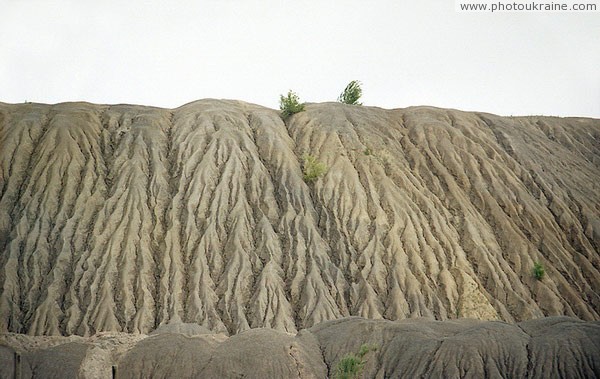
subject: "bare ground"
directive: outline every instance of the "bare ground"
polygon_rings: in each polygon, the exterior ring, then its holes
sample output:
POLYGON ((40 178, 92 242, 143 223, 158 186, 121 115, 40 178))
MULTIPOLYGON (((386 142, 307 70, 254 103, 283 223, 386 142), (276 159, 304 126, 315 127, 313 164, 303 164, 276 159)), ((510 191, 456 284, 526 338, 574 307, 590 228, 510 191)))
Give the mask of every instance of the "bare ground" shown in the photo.
POLYGON ((308 105, 305 111, 283 121, 277 111, 237 101, 201 100, 172 110, 130 105, 105 106, 84 103, 0 105, 0 331, 36 335, 90 335, 102 332, 147 333, 168 322, 196 323, 211 331, 231 335, 253 328, 265 327, 292 333, 324 321, 349 316, 394 320, 424 316, 442 320, 464 317, 513 322, 562 314, 585 320, 600 320, 600 120, 581 118, 509 117, 424 107, 390 110, 329 103, 308 105), (327 165, 329 171, 314 183, 303 182, 302 157, 308 153, 327 165), (540 282, 532 273, 535 261, 543 265, 547 274, 540 282))

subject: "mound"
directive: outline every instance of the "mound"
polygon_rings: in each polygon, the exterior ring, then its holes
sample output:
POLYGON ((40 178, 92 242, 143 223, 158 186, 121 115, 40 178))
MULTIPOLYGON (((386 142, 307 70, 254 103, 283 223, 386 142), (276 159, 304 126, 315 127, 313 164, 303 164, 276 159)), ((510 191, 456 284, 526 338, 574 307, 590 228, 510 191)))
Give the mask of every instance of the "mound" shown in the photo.
POLYGON ((314 378, 334 377, 340 361, 350 353, 357 354, 363 345, 369 347, 363 359, 362 377, 378 378, 453 377, 521 377, 542 378, 551 377, 590 378, 600 374, 600 322, 586 322, 566 317, 551 317, 511 324, 497 321, 482 321, 469 319, 438 321, 427 319, 408 319, 400 321, 374 320, 352 317, 324 322, 294 335, 271 329, 254 329, 229 337, 222 335, 200 335, 191 337, 176 333, 166 333, 140 338, 131 344, 126 335, 116 335, 108 340, 85 338, 77 342, 69 342, 67 337, 52 337, 54 346, 36 348, 36 341, 43 337, 21 336, 20 364, 15 366, 13 350, 2 345, 15 345, 9 338, 0 336, 0 372, 3 377, 13 377, 13 367, 19 367, 23 377, 57 377, 107 378, 113 373, 118 378, 314 378), (108 357, 103 361, 94 358, 99 354, 108 357), (121 347, 129 344, 128 350, 121 347))
POLYGON ((171 110, 129 105, 110 106, 75 103, 53 105, 25 104, 0 106, 0 331, 41 335, 90 335, 100 332, 148 333, 172 320, 201 325, 212 332, 233 335, 252 328, 269 328, 292 333, 328 320, 349 316, 394 320, 424 316, 442 320, 466 317, 514 322, 552 315, 574 316, 584 320, 600 320, 600 120, 578 118, 512 117, 421 107, 393 110, 329 103, 308 105, 305 111, 282 121, 277 111, 236 101, 203 100, 171 110), (303 181, 302 156, 311 155, 328 167, 326 174, 312 183, 303 181), (545 268, 545 277, 538 281, 531 272, 537 261, 545 268))

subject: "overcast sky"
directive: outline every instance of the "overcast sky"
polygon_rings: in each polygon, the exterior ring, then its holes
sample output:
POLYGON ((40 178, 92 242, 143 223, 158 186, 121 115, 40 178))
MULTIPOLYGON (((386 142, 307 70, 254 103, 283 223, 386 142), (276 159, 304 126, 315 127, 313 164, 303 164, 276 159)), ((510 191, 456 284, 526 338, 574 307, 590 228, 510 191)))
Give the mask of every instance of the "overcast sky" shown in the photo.
POLYGON ((349 81, 356 79, 363 83, 363 104, 389 108, 428 105, 509 115, 600 116, 600 13, 457 13, 454 0, 419 1, 229 0, 164 1, 64 1, 0 0, 0 102, 16 103, 27 101, 50 103, 79 100, 106 104, 131 103, 173 108, 201 98, 225 98, 242 100, 278 109, 279 95, 292 88, 306 102, 334 101, 349 81))

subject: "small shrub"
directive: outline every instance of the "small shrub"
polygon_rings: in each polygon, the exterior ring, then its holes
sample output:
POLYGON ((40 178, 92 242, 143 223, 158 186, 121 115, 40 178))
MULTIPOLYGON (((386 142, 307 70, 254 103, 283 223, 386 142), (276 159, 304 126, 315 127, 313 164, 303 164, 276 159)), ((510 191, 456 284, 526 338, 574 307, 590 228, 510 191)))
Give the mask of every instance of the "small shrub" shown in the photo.
POLYGON ((361 358, 358 357, 351 353, 343 357, 338 363, 336 368, 335 379, 354 379, 358 377, 363 369, 364 363, 361 358))
POLYGON ((297 94, 290 90, 286 96, 280 94, 280 108, 282 112, 282 115, 284 118, 296 113, 300 112, 304 110, 304 104, 299 102, 299 98, 297 94))
POLYGON ((361 359, 362 358, 368 353, 372 351, 376 351, 377 350, 377 346, 376 345, 368 344, 364 344, 360 347, 358 355, 361 359))
POLYGON ((363 151, 365 155, 369 156, 373 154, 372 150, 368 147, 363 151))
POLYGON ((303 173, 303 177, 306 183, 310 183, 314 182, 320 177, 324 175, 327 170, 326 164, 318 161, 315 157, 310 155, 304 156, 303 173))
POLYGON ((543 266, 538 262, 537 261, 534 265, 533 273, 537 280, 542 280, 545 274, 545 270, 543 266))
POLYGON ((365 363, 364 356, 371 351, 377 350, 377 346, 368 344, 364 344, 360 347, 358 355, 354 355, 352 352, 344 356, 338 363, 336 367, 335 378, 338 379, 353 379, 358 378, 361 373, 365 363))
POLYGON ((341 94, 339 95, 338 100, 339 102, 351 105, 363 105, 357 101, 362 95, 361 82, 354 80, 349 83, 341 94))

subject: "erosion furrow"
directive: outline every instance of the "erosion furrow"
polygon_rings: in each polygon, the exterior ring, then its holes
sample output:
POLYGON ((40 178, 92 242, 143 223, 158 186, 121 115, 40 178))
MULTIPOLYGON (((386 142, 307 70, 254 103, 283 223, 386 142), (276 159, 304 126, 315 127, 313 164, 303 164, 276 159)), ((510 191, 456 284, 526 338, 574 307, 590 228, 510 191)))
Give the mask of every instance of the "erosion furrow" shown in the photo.
MULTIPOLYGON (((588 320, 600 320, 600 122, 584 118, 509 117, 424 107, 391 110, 335 104, 308 104, 305 111, 284 119, 274 110, 236 101, 202 100, 172 110, 130 105, 103 106, 83 103, 0 105, 0 331, 40 334, 88 335, 104 331, 147 333, 159 326, 179 321, 198 324, 217 333, 237 334, 249 329, 266 327, 292 333, 327 320, 356 315, 372 319, 400 319, 425 316, 441 320, 465 317, 516 322, 544 316, 565 315, 588 320), (326 174, 310 183, 303 179, 304 156, 311 155, 327 166, 326 174), (532 272, 535 262, 545 267, 545 277, 538 281, 532 272)), ((495 362, 475 368, 493 377, 507 367, 495 362)), ((469 367, 456 367, 449 371, 433 367, 434 372, 467 373, 469 367)), ((438 356, 445 354, 445 345, 436 346, 438 356)))

